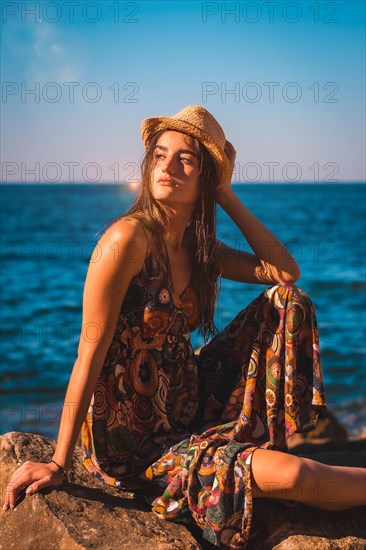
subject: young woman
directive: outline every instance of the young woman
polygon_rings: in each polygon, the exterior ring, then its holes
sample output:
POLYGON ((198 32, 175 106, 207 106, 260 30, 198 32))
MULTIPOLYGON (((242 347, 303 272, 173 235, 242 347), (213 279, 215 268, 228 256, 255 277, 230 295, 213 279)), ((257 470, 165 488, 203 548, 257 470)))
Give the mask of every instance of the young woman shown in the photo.
POLYGON ((108 227, 95 247, 98 260, 90 262, 84 288, 82 328, 78 353, 67 390, 55 454, 51 463, 26 462, 12 474, 3 509, 14 508, 19 491, 25 487, 30 495, 43 488, 63 484, 80 431, 84 466, 94 475, 112 485, 142 493, 151 501, 154 512, 168 520, 188 515, 204 530, 203 536, 217 546, 244 547, 250 534, 253 498, 268 497, 296 501, 333 511, 366 504, 365 469, 329 466, 288 454, 286 440, 292 433, 311 430, 316 424, 319 409, 326 406, 319 352, 319 341, 314 307, 308 295, 294 283, 301 277, 298 265, 284 245, 242 204, 230 184, 236 153, 213 116, 201 106, 190 105, 172 117, 145 118, 141 126, 146 152, 141 169, 141 188, 132 208, 108 227), (218 333, 213 320, 220 276, 240 282, 265 284, 267 288, 218 333), (215 205, 221 205, 241 231, 255 253, 250 254, 232 248, 215 238, 215 205), (190 341, 190 332, 198 327, 206 343, 196 355, 190 341))

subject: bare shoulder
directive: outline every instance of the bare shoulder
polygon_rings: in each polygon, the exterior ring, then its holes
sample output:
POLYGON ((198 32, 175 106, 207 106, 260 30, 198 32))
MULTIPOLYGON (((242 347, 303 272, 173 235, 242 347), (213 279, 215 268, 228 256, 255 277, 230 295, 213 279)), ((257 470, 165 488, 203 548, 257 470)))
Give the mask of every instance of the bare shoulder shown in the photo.
POLYGON ((122 218, 111 225, 99 239, 98 244, 102 252, 105 250, 113 253, 115 261, 123 261, 131 264, 135 264, 134 275, 139 272, 144 262, 147 250, 148 243, 148 239, 140 221, 133 218, 122 218))
POLYGON ((147 239, 143 230, 139 223, 134 220, 126 220, 122 218, 111 225, 101 236, 94 250, 90 260, 84 286, 83 301, 83 314, 82 327, 95 326, 98 332, 98 338, 92 339, 83 338, 85 331, 82 329, 78 351, 78 355, 87 359, 96 358, 100 369, 113 336, 121 308, 132 279, 142 269, 147 249, 147 239))

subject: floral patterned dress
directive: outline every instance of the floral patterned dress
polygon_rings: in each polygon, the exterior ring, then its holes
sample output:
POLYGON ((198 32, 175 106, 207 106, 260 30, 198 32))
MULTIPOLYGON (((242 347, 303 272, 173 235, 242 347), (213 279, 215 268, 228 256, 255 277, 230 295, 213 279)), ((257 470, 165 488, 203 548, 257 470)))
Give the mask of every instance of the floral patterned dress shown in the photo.
POLYGON ((219 547, 245 548, 249 537, 252 518, 251 459, 256 448, 287 451, 286 439, 293 433, 309 431, 316 425, 319 408, 326 406, 319 352, 319 340, 314 307, 308 295, 296 285, 280 283, 267 288, 245 308, 195 355, 189 335, 198 325, 198 309, 196 296, 189 285, 180 298, 169 285, 166 274, 149 244, 143 267, 130 283, 122 306, 113 338, 105 359, 81 432, 83 463, 90 472, 108 484, 140 492, 147 496, 154 512, 164 518, 178 521, 193 520, 202 528, 204 538, 219 547))

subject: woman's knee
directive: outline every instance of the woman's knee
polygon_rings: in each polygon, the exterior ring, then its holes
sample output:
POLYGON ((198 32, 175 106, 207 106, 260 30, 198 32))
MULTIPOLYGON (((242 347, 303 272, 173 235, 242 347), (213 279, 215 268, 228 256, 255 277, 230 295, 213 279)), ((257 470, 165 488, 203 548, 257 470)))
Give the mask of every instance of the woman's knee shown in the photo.
POLYGON ((307 295, 307 294, 299 285, 294 282, 279 282, 275 284, 270 286, 267 290, 278 291, 278 290, 283 289, 282 291, 295 292, 299 292, 304 294, 307 295))
POLYGON ((252 477, 252 489, 254 497, 262 497, 292 499, 299 489, 307 470, 307 466, 301 458, 279 451, 261 449, 257 449, 253 454, 251 465, 252 477))
POLYGON ((285 298, 287 303, 292 300, 299 301, 308 304, 312 304, 311 298, 305 290, 301 287, 295 283, 287 282, 280 282, 266 289, 266 293, 267 297, 272 299, 279 298, 282 302, 285 298))

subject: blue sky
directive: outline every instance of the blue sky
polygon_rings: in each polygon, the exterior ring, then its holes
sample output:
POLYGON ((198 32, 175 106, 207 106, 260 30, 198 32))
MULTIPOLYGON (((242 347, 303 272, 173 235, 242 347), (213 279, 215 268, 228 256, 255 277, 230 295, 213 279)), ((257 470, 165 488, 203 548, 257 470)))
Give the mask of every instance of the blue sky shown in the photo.
POLYGON ((365 181, 365 1, 314 2, 309 0, 293 2, 272 2, 272 14, 266 1, 247 2, 153 1, 126 2, 105 0, 97 2, 74 1, 74 13, 70 13, 70 4, 62 1, 2 1, 2 104, 1 145, 3 181, 67 181, 133 182, 138 180, 138 166, 143 153, 139 127, 143 118, 161 114, 170 116, 189 104, 203 105, 217 118, 238 153, 233 181, 365 181), (33 88, 36 94, 24 93, 33 88), (73 89, 74 101, 69 100, 73 89))

